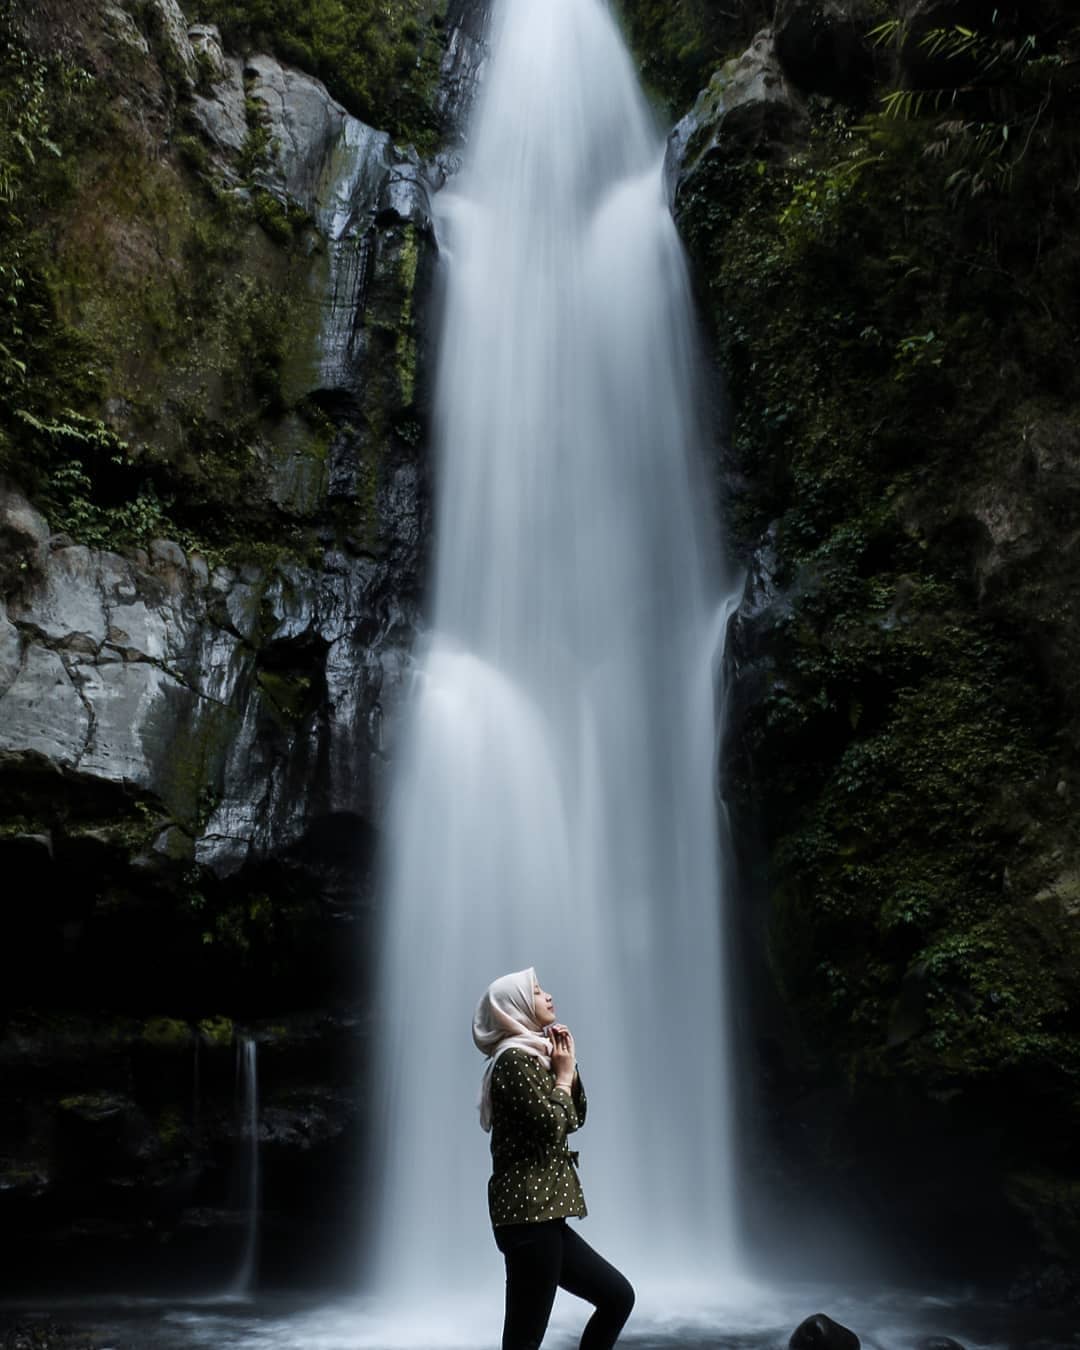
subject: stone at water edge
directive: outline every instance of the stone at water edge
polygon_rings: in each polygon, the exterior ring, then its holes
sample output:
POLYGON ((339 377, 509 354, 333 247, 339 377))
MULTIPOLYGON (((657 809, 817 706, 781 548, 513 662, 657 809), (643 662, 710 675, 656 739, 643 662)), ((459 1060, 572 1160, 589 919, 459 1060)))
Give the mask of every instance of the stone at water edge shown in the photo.
POLYGON ((788 1350, 860 1350, 860 1340, 854 1332, 831 1319, 826 1314, 818 1313, 804 1320, 793 1333, 788 1343, 788 1350))

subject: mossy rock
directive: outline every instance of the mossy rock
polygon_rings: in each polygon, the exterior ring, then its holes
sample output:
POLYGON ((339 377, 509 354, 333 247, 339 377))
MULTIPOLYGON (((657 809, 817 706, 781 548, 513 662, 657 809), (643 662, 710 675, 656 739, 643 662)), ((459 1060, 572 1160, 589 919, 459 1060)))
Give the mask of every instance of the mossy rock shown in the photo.
POLYGON ((234 1044, 236 1032, 232 1018, 221 1015, 200 1019, 197 1025, 198 1035, 205 1044, 217 1050, 229 1048, 234 1044))
POLYGON ((194 1043, 194 1034, 191 1026, 188 1022, 175 1018, 157 1017, 149 1020, 142 1027, 141 1040, 144 1045, 157 1051, 171 1053, 190 1052, 194 1043))

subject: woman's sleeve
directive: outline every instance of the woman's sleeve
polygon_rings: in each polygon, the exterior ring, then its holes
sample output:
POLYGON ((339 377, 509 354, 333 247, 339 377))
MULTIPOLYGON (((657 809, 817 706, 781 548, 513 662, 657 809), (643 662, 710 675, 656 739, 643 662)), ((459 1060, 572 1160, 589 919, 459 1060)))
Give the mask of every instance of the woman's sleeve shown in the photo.
POLYGON ((576 1074, 572 1086, 572 1099, 577 1114, 579 1127, 585 1124, 587 1109, 587 1100, 580 1074, 576 1074))
POLYGON ((578 1129, 581 1122, 572 1094, 549 1086, 546 1073, 537 1073, 520 1052, 510 1051, 499 1058, 492 1072, 492 1092, 493 1108, 500 1118, 523 1137, 539 1145, 554 1146, 562 1142, 566 1135, 578 1129))

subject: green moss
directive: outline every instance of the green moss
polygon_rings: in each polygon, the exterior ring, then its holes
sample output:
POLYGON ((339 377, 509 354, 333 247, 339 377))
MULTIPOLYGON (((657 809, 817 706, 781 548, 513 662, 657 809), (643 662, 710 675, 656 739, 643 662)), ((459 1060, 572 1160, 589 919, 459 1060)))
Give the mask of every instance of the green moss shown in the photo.
POLYGON ((619 7, 629 44, 638 57, 642 78, 664 103, 681 112, 691 105, 716 65, 734 50, 741 50, 757 28, 763 27, 771 20, 771 6, 751 3, 728 7, 710 4, 708 0, 684 0, 675 6, 663 0, 621 0, 619 7))
POLYGON ((161 1111, 156 1122, 156 1131, 160 1144, 168 1154, 182 1150, 188 1138, 182 1114, 174 1107, 168 1107, 161 1111))
POLYGON ((225 753, 235 734, 236 712, 210 700, 201 699, 184 706, 189 709, 186 720, 177 725, 173 708, 166 706, 160 710, 160 719, 152 717, 140 727, 140 735, 152 760, 162 766, 164 773, 160 796, 173 817, 188 831, 195 831, 209 793, 216 796, 225 753), (167 751, 163 752, 162 741, 167 741, 167 751))
POLYGON ((19 814, 4 817, 0 822, 0 838, 12 838, 23 835, 49 835, 52 822, 43 817, 19 814))
POLYGON ((157 1017, 151 1019, 144 1024, 141 1038, 145 1044, 159 1050, 183 1050, 190 1049, 192 1042, 192 1029, 186 1021, 173 1018, 157 1017))
POLYGON ((294 203, 283 204, 273 194, 261 189, 255 191, 251 197, 255 220, 276 244, 286 248, 293 245, 312 224, 310 215, 294 203))
POLYGON ((124 1110, 128 1104, 125 1099, 108 1092, 99 1092, 66 1096, 57 1103, 62 1111, 76 1115, 91 1121, 105 1120, 124 1110))
POLYGON ((118 804, 113 812, 103 815, 101 807, 89 814, 76 817, 65 822, 64 833, 70 840, 87 841, 122 854, 132 854, 147 848, 162 823, 159 814, 141 800, 118 804))
POLYGON ((332 94, 367 124, 388 130, 400 142, 411 141, 426 153, 435 150, 440 132, 433 109, 441 52, 441 30, 445 13, 445 0, 314 0, 299 8, 287 0, 195 0, 188 17, 218 23, 227 42, 244 50, 269 50, 325 81, 332 94))
MULTIPOLYGON (((12 29, 7 60, 28 75, 37 112, 20 135, 38 134, 51 145, 6 177, 12 209, 1 226, 2 268, 19 300, 0 309, 0 466, 44 508, 54 526, 89 544, 119 548, 166 536, 214 560, 240 545, 268 543, 306 556, 310 542, 299 520, 283 526, 262 485, 263 427, 287 409, 282 370, 314 261, 294 246, 306 235, 307 218, 259 192, 248 205, 209 186, 206 161, 186 131, 179 131, 172 155, 147 157, 143 131, 130 116, 123 88, 35 57, 12 29)), ((128 79, 151 81, 152 69, 128 71, 128 79)))
POLYGON ((225 1048, 232 1046, 235 1036, 235 1029, 233 1021, 229 1018, 224 1016, 217 1016, 200 1020, 197 1025, 197 1029, 200 1036, 206 1043, 217 1048, 225 1048))
POLYGON ((395 350, 396 366, 401 403, 406 408, 412 405, 415 394, 416 338, 413 311, 413 300, 419 260, 419 250, 415 227, 410 225, 404 228, 398 266, 402 297, 395 350))
MULTIPOLYGON (((974 1093, 1024 1078, 1060 1104, 1073 1099, 1080 1066, 1073 1030, 1080 991, 1080 934, 1066 912, 1080 839, 1058 785, 1063 741, 1075 737, 1070 661, 1035 662, 1032 649, 1063 627, 1064 582, 1052 546, 990 591, 979 578, 990 545, 977 504, 995 491, 1007 508, 1041 490, 1020 469, 1024 440, 1016 409, 1031 408, 1026 425, 1054 428, 1077 443, 1080 376, 1062 356, 1080 314, 1077 292, 1062 279, 1080 274, 1080 250, 1071 223, 1080 143, 1071 114, 1080 93, 1075 75, 1068 90, 1054 86, 1061 118, 1034 139, 1007 182, 978 196, 959 190, 950 150, 930 151, 940 121, 863 117, 811 100, 809 141, 782 159, 771 146, 740 160, 721 144, 681 185, 681 223, 699 271, 734 405, 732 467, 745 485, 730 502, 734 553, 744 556, 772 523, 778 579, 790 602, 759 629, 766 691, 741 728, 732 789, 767 830, 772 898, 771 963, 802 1034, 817 1052, 838 1058, 851 1085, 886 1079, 926 1092, 974 1093), (1008 593, 1014 577, 1028 588, 1021 603, 1008 593)), ((1048 501, 1041 527, 1065 546, 1048 501)))

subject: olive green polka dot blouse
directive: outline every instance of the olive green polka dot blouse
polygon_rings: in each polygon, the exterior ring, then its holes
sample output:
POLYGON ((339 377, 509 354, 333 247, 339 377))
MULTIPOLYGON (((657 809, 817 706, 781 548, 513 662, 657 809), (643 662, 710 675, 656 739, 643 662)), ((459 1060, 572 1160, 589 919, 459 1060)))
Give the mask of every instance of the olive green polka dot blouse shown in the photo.
POLYGON ((491 1078, 492 1114, 491 1147, 494 1170, 487 1189, 492 1226, 586 1215, 586 1206, 576 1170, 577 1154, 569 1151, 565 1137, 583 1125, 588 1104, 579 1078, 575 1078, 572 1094, 555 1088, 555 1073, 544 1068, 539 1059, 515 1048, 497 1058, 491 1078))

